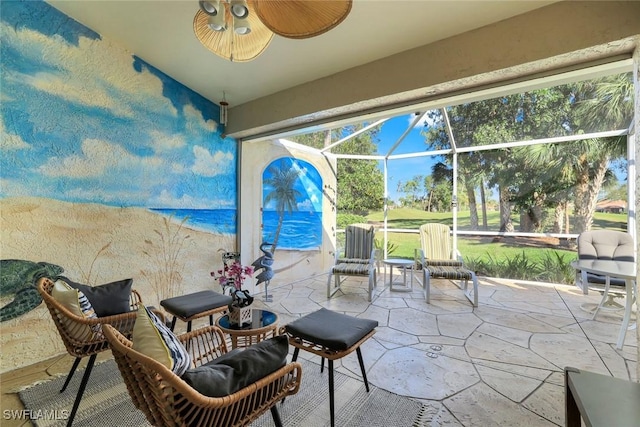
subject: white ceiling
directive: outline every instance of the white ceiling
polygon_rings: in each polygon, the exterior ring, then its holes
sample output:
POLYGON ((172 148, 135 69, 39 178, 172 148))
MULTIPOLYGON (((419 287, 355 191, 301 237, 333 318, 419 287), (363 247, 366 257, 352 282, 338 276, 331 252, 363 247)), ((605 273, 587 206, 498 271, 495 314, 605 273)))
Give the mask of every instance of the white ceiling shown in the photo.
POLYGON ((224 90, 228 102, 234 106, 400 52, 474 29, 550 4, 555 1, 508 1, 354 0, 351 13, 338 27, 324 34, 310 39, 294 40, 276 36, 263 54, 253 61, 245 63, 232 63, 217 56, 202 46, 193 33, 193 18, 198 9, 197 0, 76 1, 62 0, 47 0, 50 4, 108 39, 113 40, 158 69, 212 101, 220 102, 224 90))

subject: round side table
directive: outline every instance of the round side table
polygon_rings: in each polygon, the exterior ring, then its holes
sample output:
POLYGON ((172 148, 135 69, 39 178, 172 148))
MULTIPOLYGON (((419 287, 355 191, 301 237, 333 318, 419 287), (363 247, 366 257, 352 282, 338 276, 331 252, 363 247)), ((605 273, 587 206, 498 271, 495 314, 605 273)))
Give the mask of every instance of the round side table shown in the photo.
POLYGON ((390 277, 389 282, 389 287, 390 291, 399 292, 411 292, 413 288, 413 272, 415 264, 415 261, 411 260, 396 258, 382 260, 384 264, 389 267, 389 273, 390 277), (403 284, 394 286, 393 273, 393 267, 401 268, 403 271, 403 284), (407 270, 409 270, 410 276, 409 283, 407 283, 407 270))
POLYGON ((251 321, 241 325, 235 324, 230 324, 228 314, 220 317, 216 320, 216 325, 226 334, 230 337, 232 349, 246 347, 272 337, 276 336, 278 317, 276 313, 267 310, 259 309, 252 309, 252 317, 251 321))

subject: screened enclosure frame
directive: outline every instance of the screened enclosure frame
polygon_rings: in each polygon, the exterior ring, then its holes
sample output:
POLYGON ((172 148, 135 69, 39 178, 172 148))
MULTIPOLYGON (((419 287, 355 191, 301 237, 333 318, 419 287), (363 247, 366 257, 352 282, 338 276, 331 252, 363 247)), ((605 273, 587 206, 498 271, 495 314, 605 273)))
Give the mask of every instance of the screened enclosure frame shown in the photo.
MULTIPOLYGON (((396 229, 388 229, 389 189, 388 185, 389 179, 388 172, 389 162, 403 159, 451 155, 453 175, 452 187, 453 251, 457 250, 458 235, 489 236, 539 237, 539 236, 575 239, 578 234, 566 233, 542 233, 474 230, 470 231, 459 230, 457 214, 458 166, 458 155, 466 153, 545 144, 561 144, 589 139, 627 136, 627 200, 629 208, 627 212, 627 227, 637 246, 636 214, 634 207, 636 203, 635 188, 636 167, 635 162, 635 123, 640 121, 639 100, 635 100, 632 120, 629 128, 608 130, 583 134, 464 147, 458 147, 448 119, 447 107, 464 103, 469 103, 522 92, 551 87, 573 82, 633 71, 634 93, 637 99, 640 90, 638 80, 638 58, 628 58, 564 73, 519 81, 511 84, 504 84, 473 92, 455 95, 413 105, 364 116, 357 119, 351 118, 316 127, 311 131, 324 131, 356 123, 370 122, 371 123, 351 134, 329 144, 318 151, 326 156, 334 148, 355 137, 382 124, 392 118, 413 113, 415 117, 406 129, 393 144, 386 154, 370 155, 344 154, 330 153, 335 159, 373 160, 381 161, 384 182, 383 213, 384 257, 387 258, 388 232, 412 233, 416 230, 396 229), (439 109, 443 117, 451 148, 402 154, 393 154, 426 112, 439 109)), ((295 134, 309 133, 309 128, 282 133, 279 137, 295 134)))

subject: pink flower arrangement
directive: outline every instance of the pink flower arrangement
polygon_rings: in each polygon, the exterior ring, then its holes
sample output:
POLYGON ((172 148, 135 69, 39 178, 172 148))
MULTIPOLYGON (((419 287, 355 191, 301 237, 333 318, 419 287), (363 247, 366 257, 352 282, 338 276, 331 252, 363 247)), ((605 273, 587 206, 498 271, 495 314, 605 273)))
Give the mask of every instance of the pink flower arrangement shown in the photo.
POLYGON ((237 290, 241 290, 244 280, 248 277, 252 277, 254 270, 252 266, 243 266, 237 261, 232 262, 234 263, 224 265, 223 269, 210 273, 213 278, 218 281, 224 291, 228 287, 232 286, 237 290))

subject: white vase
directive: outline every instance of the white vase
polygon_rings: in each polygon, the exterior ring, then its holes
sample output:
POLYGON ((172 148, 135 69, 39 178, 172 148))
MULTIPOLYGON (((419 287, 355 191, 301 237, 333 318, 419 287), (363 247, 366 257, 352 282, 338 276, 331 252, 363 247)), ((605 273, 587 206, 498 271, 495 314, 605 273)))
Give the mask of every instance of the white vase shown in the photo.
POLYGON ((241 326, 248 323, 252 323, 252 309, 250 305, 246 307, 240 307, 242 308, 235 307, 231 307, 229 314, 229 323, 233 325, 239 325, 241 326))

